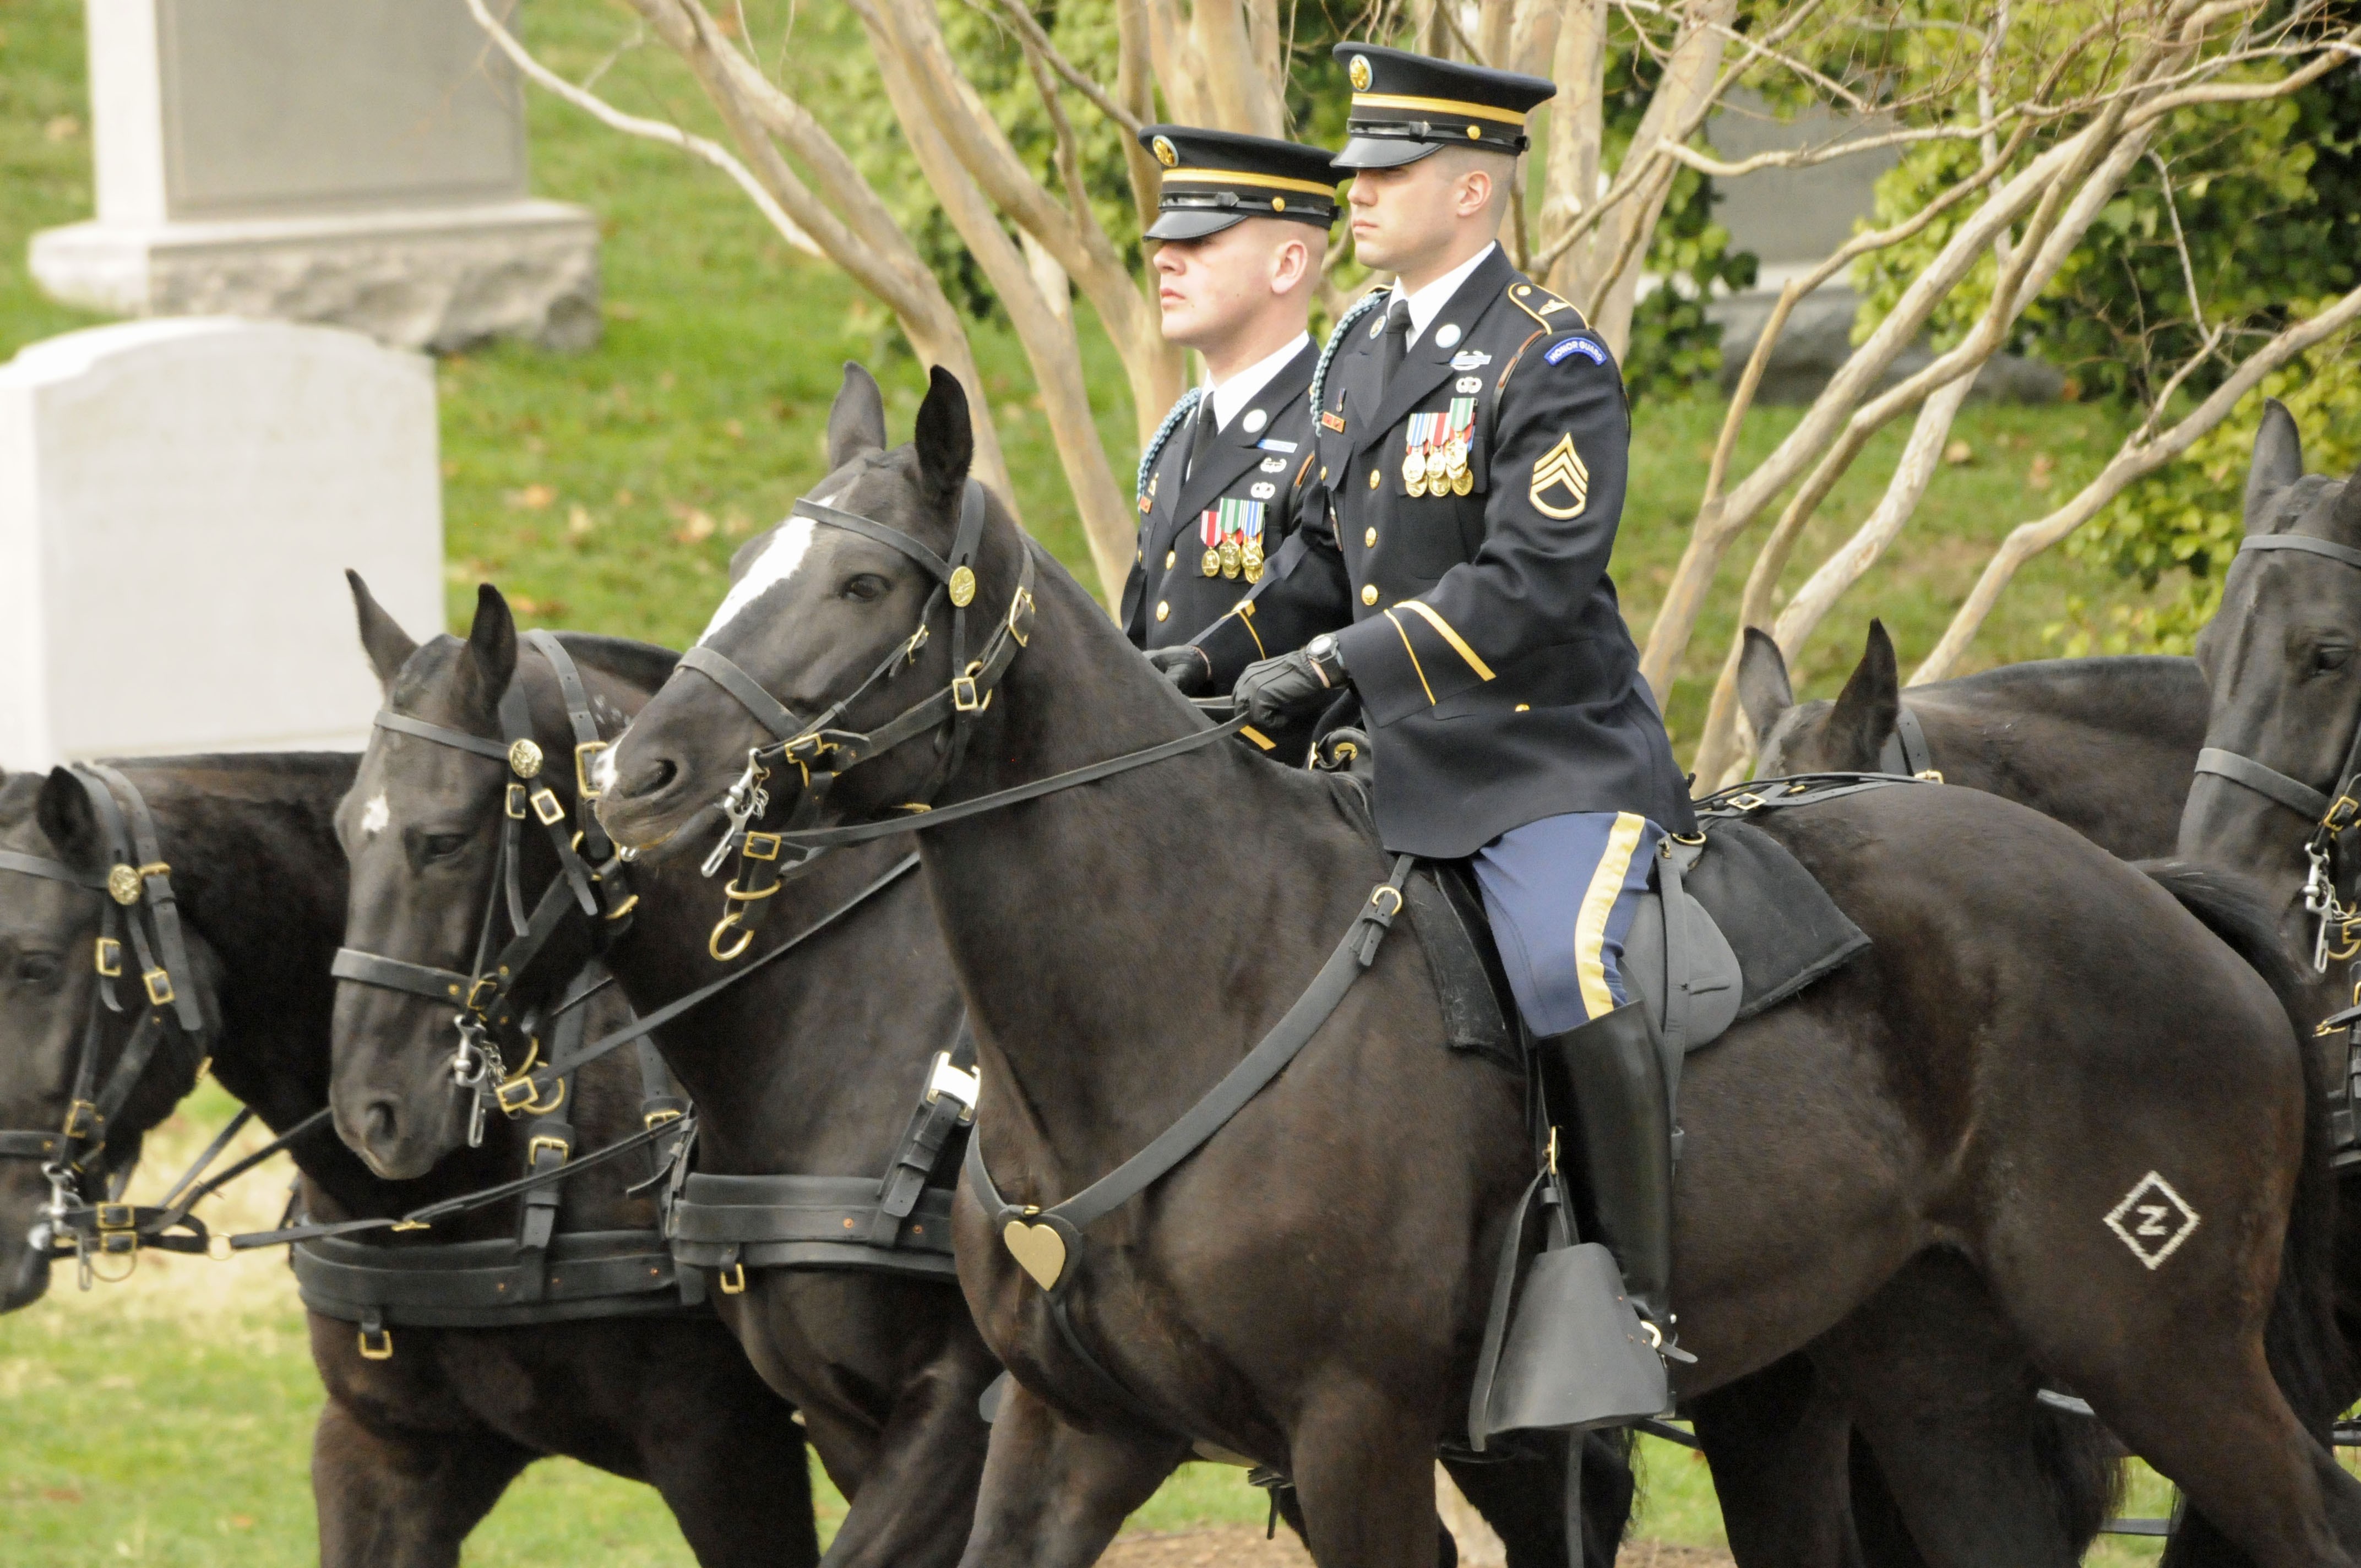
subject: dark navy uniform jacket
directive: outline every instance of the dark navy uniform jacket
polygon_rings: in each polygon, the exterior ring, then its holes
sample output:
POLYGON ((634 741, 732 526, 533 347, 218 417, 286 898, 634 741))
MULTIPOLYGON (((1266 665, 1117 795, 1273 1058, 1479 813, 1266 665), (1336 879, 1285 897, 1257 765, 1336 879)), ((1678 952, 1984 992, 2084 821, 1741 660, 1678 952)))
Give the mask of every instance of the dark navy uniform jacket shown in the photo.
MULTIPOLYGON (((1141 518, 1137 555, 1124 591, 1119 619, 1128 639, 1144 650, 1190 644, 1214 621, 1232 613, 1253 586, 1241 577, 1203 575, 1200 517, 1226 499, 1261 503, 1265 563, 1295 531, 1312 456, 1307 389, 1321 350, 1307 343, 1226 425, 1192 450, 1194 411, 1147 455, 1138 498, 1141 518)), ((1229 690, 1226 679, 1214 689, 1229 690)))
POLYGON ((1336 630, 1347 673, 1376 733, 1375 816, 1388 849, 1434 857, 1465 857, 1510 828, 1564 812, 1635 811, 1675 833, 1694 828, 1686 789, 1607 573, 1626 485, 1629 419, 1618 366, 1573 306, 1523 278, 1496 247, 1435 315, 1380 397, 1383 292, 1341 322, 1319 387, 1312 482, 1325 490, 1246 608, 1199 639, 1224 690, 1248 662, 1298 647, 1321 630, 1336 630), (1411 496, 1401 470, 1413 414, 1447 412, 1454 397, 1475 396, 1468 494, 1411 496))

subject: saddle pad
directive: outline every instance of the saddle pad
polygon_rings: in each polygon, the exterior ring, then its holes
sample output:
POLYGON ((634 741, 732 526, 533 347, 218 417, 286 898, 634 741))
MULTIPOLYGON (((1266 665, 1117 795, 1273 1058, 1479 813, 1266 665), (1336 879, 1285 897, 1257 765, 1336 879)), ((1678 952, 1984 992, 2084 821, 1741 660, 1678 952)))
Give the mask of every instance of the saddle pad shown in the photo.
POLYGON ((1742 995, 1735 1020, 1742 1021, 1788 999, 1871 946, 1870 939, 1837 905, 1809 871, 1773 837, 1743 820, 1709 820, 1706 827, 1708 848, 1684 877, 1686 890, 1706 909, 1729 942, 1742 974, 1742 995))

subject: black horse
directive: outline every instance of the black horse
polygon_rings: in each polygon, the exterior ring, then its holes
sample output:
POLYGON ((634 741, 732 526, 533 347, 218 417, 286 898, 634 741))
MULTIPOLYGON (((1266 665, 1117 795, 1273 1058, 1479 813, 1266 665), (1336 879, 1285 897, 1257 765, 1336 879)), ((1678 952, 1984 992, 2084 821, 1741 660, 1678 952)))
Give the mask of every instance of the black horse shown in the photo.
MULTIPOLYGON (((1873 951, 1692 1059, 1686 1082, 1675 1270, 1686 1392, 1704 1392, 1808 1345, 1867 1436, 1929 1562, 2070 1562, 2020 1413, 2041 1376, 2065 1381, 2257 1560, 2348 1563, 2361 1540, 2361 1495, 2274 1385, 2264 1334, 2276 1300, 2293 1330, 2323 1335, 2315 1101, 2279 998, 2164 890, 2049 819, 1976 791, 1891 787, 1772 816, 1767 823, 1873 939, 1873 951), (1938 1361, 2009 1396, 1935 1423, 1922 1401, 1938 1361), (1985 1313, 1990 1333, 1926 1345, 1917 1329, 1932 1310, 1985 1313), (2146 1224, 2160 1182, 2189 1207, 2158 1240, 2125 1238, 2107 1218, 2146 1224)), ((979 1036, 984 1095, 979 1131, 995 1185, 1015 1204, 1049 1206, 1112 1169, 1176 1122, 1290 1006, 1387 877, 1387 860, 1326 784, 1215 746, 970 819, 954 804, 1199 734, 1203 722, 1129 652, 1096 604, 989 500, 971 575, 942 570, 965 506, 972 432, 956 379, 936 372, 911 446, 884 451, 881 428, 817 488, 819 507, 769 540, 706 641, 788 709, 826 720, 788 762, 837 773, 827 817, 863 819, 924 803, 921 861, 979 1036), (965 748, 946 773, 941 729, 886 749, 865 740, 930 703, 965 721, 965 748), (978 628, 958 669, 945 587, 978 628), (1185 885, 1156 873, 1186 857, 1185 885)), ((1038 1224, 961 1206, 961 1275, 988 1340, 1018 1377, 994 1428, 968 1563, 1087 1563, 1191 1442, 1211 1442, 1291 1476, 1322 1563, 1424 1568, 1435 1547, 1422 1479, 1433 1446, 1458 1430, 1500 1227, 1532 1169, 1515 1078, 1451 1052, 1417 944, 1388 943, 1292 1065, 1172 1173, 1091 1227, 1066 1334, 1004 1239, 1049 1271, 1038 1224)), ((620 842, 653 848, 698 831, 769 730, 718 683, 681 678, 658 694, 617 746, 600 817, 620 842)))
MULTIPOLYGON (((697 1168, 705 1176, 799 1174, 874 1179, 888 1170, 935 1054, 951 1044, 962 1010, 920 877, 881 882, 912 848, 894 839, 825 858, 786 882, 760 942, 734 961, 752 966, 784 941, 797 948, 658 1031, 660 1048, 697 1106, 697 1168)), ((745 1268, 742 1291, 715 1290, 723 1316, 769 1382, 798 1405, 824 1465, 854 1505, 830 1549, 829 1563, 954 1563, 968 1535, 988 1433, 978 1398, 999 1373, 952 1279, 807 1265, 745 1268)), ((356 872, 348 942, 378 952, 462 961, 490 897, 505 769, 412 736, 380 729, 343 807, 343 830, 356 872)), ((463 1141, 467 1102, 449 1083, 453 1010, 380 990, 348 987, 339 1008, 336 1096, 342 1125, 375 1168, 394 1172, 445 1157, 463 1141)), ((521 653, 506 600, 487 586, 468 638, 412 643, 357 582, 361 635, 395 711, 488 738, 501 735, 498 695, 522 680, 544 751, 561 757, 575 745, 556 679, 543 657, 521 653)), ((604 957, 635 1007, 649 1014, 725 973, 710 954, 721 886, 684 863, 631 867, 632 927, 604 957)), ((1552 1462, 1459 1466, 1459 1483, 1525 1565, 1565 1562, 1552 1462)), ((597 715, 618 729, 673 671, 669 651, 569 632, 566 638, 597 715)), ((1590 1446, 1589 1561, 1610 1563, 1632 1499, 1621 1446, 1600 1438, 1590 1446)), ((523 980, 519 1003, 542 999, 581 955, 586 922, 568 927, 523 980)), ((555 873, 555 859, 534 858, 525 885, 555 873)), ((944 1175, 955 1169, 960 1143, 943 1155, 944 1175)))
MULTIPOLYGON (((457 1563, 466 1536, 533 1459, 561 1453, 658 1488, 703 1564, 812 1564, 818 1556, 802 1437, 790 1409, 765 1388, 709 1313, 621 1317, 496 1329, 395 1328, 387 1358, 365 1356, 353 1322, 310 1313, 312 1354, 327 1394, 313 1440, 313 1472, 324 1564, 406 1568, 457 1563)), ((242 754, 118 763, 153 810, 209 1020, 214 1075, 274 1130, 292 1128, 326 1104, 332 957, 344 924, 345 870, 330 816, 355 775, 354 756, 242 754)), ((93 953, 105 893, 0 869, 0 1126, 52 1129, 64 1122, 76 1056, 96 1003, 93 953)), ((402 1182, 375 1178, 324 1126, 294 1142, 302 1208, 318 1221, 393 1214, 511 1179, 522 1169, 522 1134, 502 1125, 472 1149, 402 1182)), ((13 775, 0 784, 0 848, 103 873, 105 860, 89 795, 64 771, 13 775)), ((26 1244, 47 1188, 35 1159, 0 1159, 0 1278, 16 1279, 5 1304, 21 1308, 40 1295, 48 1267, 26 1244)), ((194 1082, 199 1063, 186 1036, 170 1031, 107 1133, 110 1157, 127 1157, 194 1082)), ((561 1231, 650 1227, 654 1205, 620 1190, 645 1171, 645 1160, 588 1171, 568 1182, 561 1231)), ((574 1121, 586 1142, 605 1143, 638 1126, 639 1083, 627 1058, 583 1075, 574 1121)), ((513 1200, 392 1241, 394 1245, 514 1235, 518 1209, 513 1200)), ((140 1009, 106 1016, 99 1039, 102 1077, 120 1056, 140 1009)))
POLYGON ((1900 686, 1893 643, 1880 622, 1872 620, 1861 659, 1835 700, 1796 703, 1778 644, 1759 630, 1748 629, 1739 675, 1740 698, 1758 740, 1758 776, 1831 772, 1938 772, 1943 782, 2002 795, 2052 816, 2125 860, 2171 854, 2198 751, 2203 740, 2208 704, 2203 677, 2189 658, 2134 655, 2026 662, 1905 690, 1900 686), (1917 750, 1905 745, 1904 724, 1917 728, 1917 750))

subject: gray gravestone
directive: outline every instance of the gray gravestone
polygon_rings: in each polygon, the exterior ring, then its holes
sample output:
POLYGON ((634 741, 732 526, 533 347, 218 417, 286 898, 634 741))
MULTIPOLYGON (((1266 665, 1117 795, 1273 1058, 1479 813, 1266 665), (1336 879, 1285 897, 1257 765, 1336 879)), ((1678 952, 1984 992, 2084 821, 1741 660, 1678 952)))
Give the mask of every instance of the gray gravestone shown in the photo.
POLYGON ((31 269, 49 293, 70 302, 128 315, 223 313, 343 324, 401 346, 452 349, 498 335, 522 335, 555 348, 587 347, 598 335, 598 224, 588 210, 529 196, 520 84, 459 0, 86 0, 97 194, 95 220, 38 234, 31 246, 31 269))

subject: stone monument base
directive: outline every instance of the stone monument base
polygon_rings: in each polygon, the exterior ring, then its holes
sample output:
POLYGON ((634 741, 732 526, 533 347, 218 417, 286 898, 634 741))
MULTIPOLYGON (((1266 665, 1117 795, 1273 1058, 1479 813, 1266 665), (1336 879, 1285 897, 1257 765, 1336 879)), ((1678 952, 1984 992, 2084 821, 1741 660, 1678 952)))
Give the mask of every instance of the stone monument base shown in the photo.
POLYGON ((480 206, 133 225, 87 222, 38 233, 30 245, 30 269, 45 291, 63 302, 126 316, 228 315, 338 325, 363 332, 390 345, 450 353, 500 336, 522 336, 546 348, 573 352, 595 345, 600 332, 598 217, 576 205, 532 198, 480 206))

